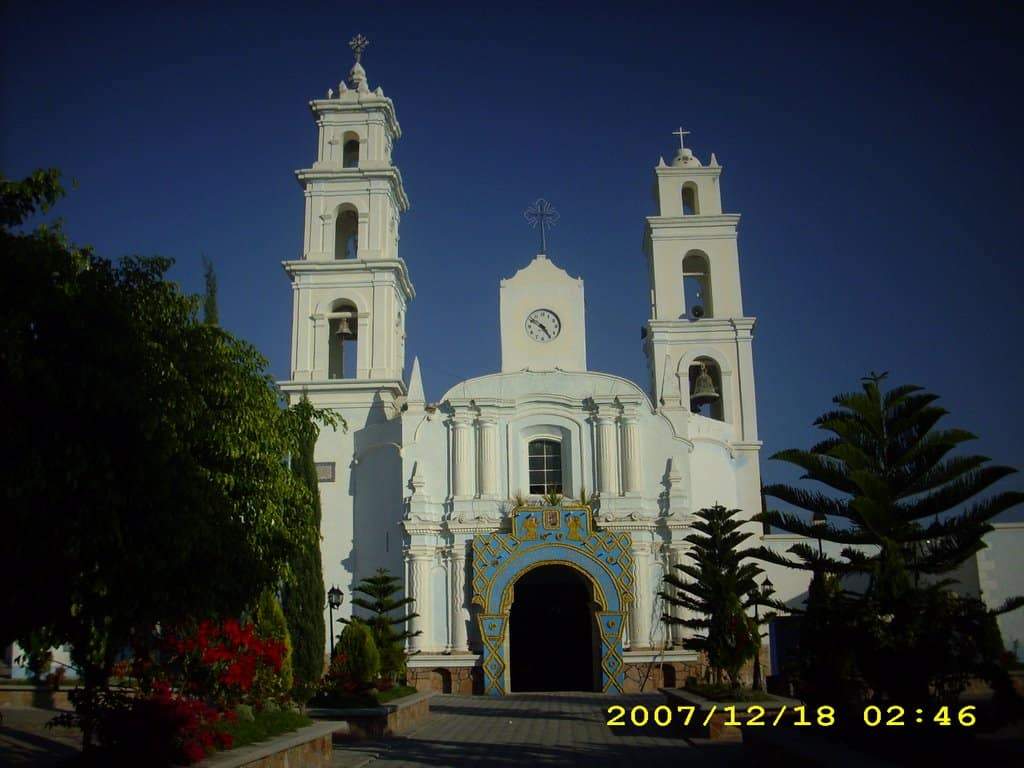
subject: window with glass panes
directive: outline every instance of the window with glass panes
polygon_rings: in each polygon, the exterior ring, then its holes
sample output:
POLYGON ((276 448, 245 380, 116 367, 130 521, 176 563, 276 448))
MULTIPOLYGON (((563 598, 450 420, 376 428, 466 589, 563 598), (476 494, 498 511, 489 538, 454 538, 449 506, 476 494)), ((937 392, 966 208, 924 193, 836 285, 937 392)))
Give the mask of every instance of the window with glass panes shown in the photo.
POLYGON ((553 440, 534 440, 529 443, 528 451, 529 469, 529 494, 562 493, 561 444, 553 440))

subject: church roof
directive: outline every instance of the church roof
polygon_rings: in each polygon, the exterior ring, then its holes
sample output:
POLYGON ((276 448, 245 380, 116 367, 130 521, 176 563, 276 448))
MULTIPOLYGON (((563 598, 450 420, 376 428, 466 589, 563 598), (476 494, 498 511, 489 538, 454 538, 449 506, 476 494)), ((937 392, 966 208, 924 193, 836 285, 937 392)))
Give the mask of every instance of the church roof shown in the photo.
POLYGON ((617 398, 621 401, 651 406, 648 396, 638 385, 627 379, 605 373, 586 371, 564 371, 560 369, 541 371, 526 370, 489 374, 460 382, 446 392, 441 402, 456 400, 503 401, 513 404, 532 402, 557 401, 579 402, 586 399, 609 400, 617 398))

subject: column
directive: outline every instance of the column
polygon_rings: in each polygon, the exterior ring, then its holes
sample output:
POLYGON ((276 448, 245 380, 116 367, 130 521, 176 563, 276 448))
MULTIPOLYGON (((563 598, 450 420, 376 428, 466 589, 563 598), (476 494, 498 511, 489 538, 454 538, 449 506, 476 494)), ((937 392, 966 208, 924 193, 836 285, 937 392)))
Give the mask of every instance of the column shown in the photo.
MULTIPOLYGON (((669 547, 668 557, 669 573, 681 578, 686 576, 674 566, 683 564, 686 558, 686 547, 676 544, 669 547)), ((681 647, 684 639, 687 635, 685 626, 678 624, 669 625, 672 646, 681 647)), ((686 613, 684 607, 671 604, 666 604, 668 611, 673 617, 680 619, 686 619, 686 613)), ((667 584, 666 591, 673 593, 677 591, 667 584)))
POLYGON ((477 421, 478 431, 478 441, 479 491, 482 498, 494 498, 498 496, 498 474, 497 459, 498 427, 495 419, 483 416, 477 421))
POLYGON ((624 472, 623 485, 623 490, 625 494, 642 493, 641 478, 641 461, 640 452, 641 446, 639 422, 639 416, 633 413, 623 415, 621 422, 621 434, 622 464, 624 472))
POLYGON ((419 615, 409 620, 409 629, 412 633, 420 630, 421 634, 410 638, 410 650, 414 652, 427 650, 431 644, 430 635, 431 630, 430 581, 430 572, 434 553, 428 549, 408 550, 406 559, 408 572, 408 595, 416 601, 411 605, 410 611, 419 615))
POLYGON ((470 415, 464 413, 454 416, 452 423, 452 438, 453 442, 452 457, 452 473, 453 497, 458 498, 472 498, 474 494, 474 465, 472 423, 470 415))
POLYGON ((650 580, 650 569, 651 545, 647 543, 634 543, 631 548, 631 552, 634 562, 634 598, 630 614, 630 626, 631 650, 651 647, 651 612, 653 607, 650 580))
POLYGON ((461 542, 457 542, 449 554, 448 561, 450 572, 451 635, 451 650, 455 653, 468 653, 468 642, 467 629, 468 613, 465 608, 465 601, 466 552, 461 542))
POLYGON ((615 413, 611 406, 601 405, 598 410, 596 417, 596 421, 598 464, 598 488, 602 497, 618 496, 618 484, 617 479, 618 458, 615 437, 615 413))

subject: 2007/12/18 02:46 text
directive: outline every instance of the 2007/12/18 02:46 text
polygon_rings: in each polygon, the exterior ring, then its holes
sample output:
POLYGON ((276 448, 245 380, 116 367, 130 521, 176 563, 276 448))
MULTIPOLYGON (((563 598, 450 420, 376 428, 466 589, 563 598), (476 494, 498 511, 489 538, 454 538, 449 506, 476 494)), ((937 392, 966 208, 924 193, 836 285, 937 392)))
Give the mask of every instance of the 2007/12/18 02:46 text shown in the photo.
MULTIPOLYGON (((770 710, 762 706, 754 704, 740 707, 733 705, 713 706, 707 711, 694 706, 680 705, 673 708, 665 704, 651 708, 640 704, 630 708, 620 705, 608 706, 606 725, 613 727, 630 725, 642 727, 652 724, 659 727, 700 725, 706 727, 719 715, 721 725, 737 727, 782 726, 809 726, 830 727, 836 724, 836 708, 829 706, 807 707, 803 705, 792 707, 786 705, 770 710)), ((976 725, 975 706, 971 705, 954 710, 947 706, 941 706, 933 715, 920 708, 910 708, 894 705, 883 707, 872 705, 864 708, 860 715, 863 723, 870 727, 899 727, 933 723, 940 726, 955 726, 970 727, 976 725)))

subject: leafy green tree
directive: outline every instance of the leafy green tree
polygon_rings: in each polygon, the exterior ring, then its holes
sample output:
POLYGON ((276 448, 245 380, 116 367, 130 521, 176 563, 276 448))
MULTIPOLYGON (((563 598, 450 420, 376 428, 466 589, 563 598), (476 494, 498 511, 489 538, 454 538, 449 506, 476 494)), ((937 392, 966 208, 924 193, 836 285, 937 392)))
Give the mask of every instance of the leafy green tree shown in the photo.
MULTIPOLYGON (((319 538, 301 549, 292 563, 293 582, 283 587, 282 602, 292 639, 296 699, 304 700, 312 696, 324 672, 325 638, 325 625, 323 613, 325 600, 320 544, 319 538)), ((314 449, 319 431, 312 407, 304 395, 296 409, 302 424, 302 433, 298 452, 292 456, 292 470, 301 480, 309 491, 312 502, 309 507, 311 526, 319 533, 321 522, 321 511, 319 489, 314 458, 314 449)))
POLYGON ((204 255, 202 259, 204 275, 203 318, 204 322, 211 325, 219 325, 219 314, 217 300, 217 278, 212 261, 204 255))
MULTIPOLYGON (((399 675, 405 668, 405 657, 404 644, 407 639, 419 635, 421 631, 411 632, 404 628, 410 619, 419 615, 404 613, 405 607, 413 603, 414 599, 410 597, 395 597, 402 590, 400 580, 381 567, 372 577, 362 579, 355 589, 352 604, 369 612, 368 618, 351 620, 366 622, 372 630, 376 644, 381 653, 382 671, 392 677, 399 675)), ((346 619, 339 619, 346 624, 351 622, 346 619)))
MULTIPOLYGON (((114 661, 125 648, 146 643, 157 628, 213 616, 240 615, 262 591, 290 579, 289 562, 315 540, 309 488, 287 468, 285 457, 298 449, 303 422, 293 409, 284 409, 263 358, 251 345, 199 320, 199 302, 166 278, 168 259, 130 257, 114 263, 68 241, 58 223, 29 230, 24 226, 61 196, 58 173, 47 170, 21 182, 0 180, 0 247, 7 275, 0 285, 0 386, 5 402, 14 403, 5 428, 19 440, 4 442, 2 462, 11 480, 4 484, 5 515, 18 535, 0 538, 0 559, 26 587, 4 591, 0 604, 0 645, 37 630, 53 644, 70 643, 89 700, 106 687, 114 661)), ((90 723, 85 723, 87 745, 91 742, 90 723)))
POLYGON ((693 528, 699 531, 684 538, 693 545, 688 554, 694 563, 675 565, 682 576, 670 573, 664 577, 665 584, 672 588, 661 591, 660 596, 671 605, 680 606, 697 615, 682 620, 666 612, 661 618, 668 624, 680 624, 704 633, 684 640, 684 648, 705 653, 716 684, 721 684, 723 671, 732 687, 740 687, 740 670, 759 650, 759 627, 748 611, 756 605, 775 605, 760 589, 755 580, 763 571, 755 562, 745 562, 750 551, 739 547, 753 534, 739 530, 745 521, 738 518, 739 510, 718 505, 697 511, 693 528))
MULTIPOLYGON (((937 396, 911 384, 883 390, 884 374, 872 374, 862 380, 862 391, 835 396, 836 408, 817 419, 814 425, 829 434, 809 450, 787 449, 772 457, 799 467, 804 473, 801 479, 820 483, 828 492, 783 484, 767 485, 764 494, 812 514, 810 520, 792 512, 766 511, 757 519, 790 533, 846 546, 838 558, 808 543, 795 544, 784 554, 762 547, 755 553, 763 560, 816 573, 834 591, 837 578, 860 573, 868 577, 867 591, 841 602, 848 624, 830 629, 857 650, 858 666, 874 693, 904 703, 927 698, 944 663, 921 651, 925 636, 943 631, 927 622, 962 613, 960 609, 950 611, 942 594, 951 583, 941 578, 984 547, 982 537, 991 530, 990 519, 1024 501, 1024 494, 1008 490, 975 499, 1015 470, 990 464, 988 457, 950 454, 975 436, 963 430, 936 426, 948 412, 935 404, 937 396)), ((835 650, 824 643, 816 649, 806 649, 819 666, 833 664, 835 650)), ((1013 610, 1024 602, 1016 597, 998 610, 1013 610)), ((837 618, 830 608, 821 607, 834 626, 837 618)))

